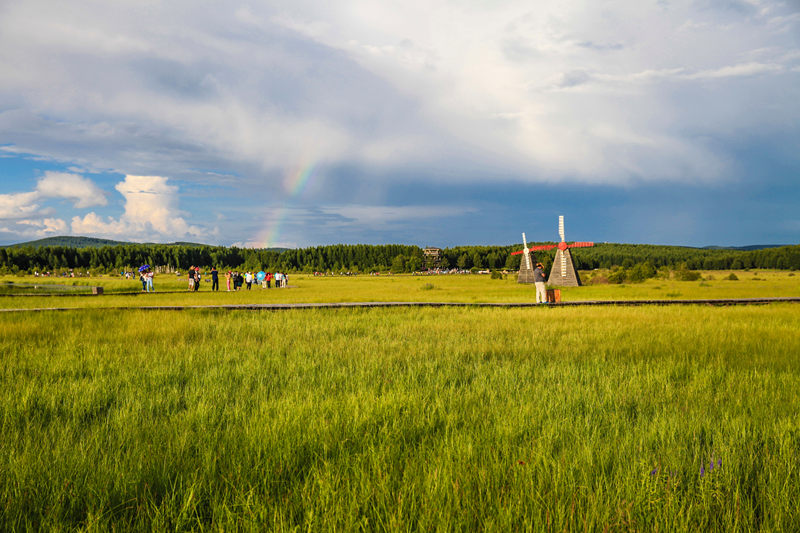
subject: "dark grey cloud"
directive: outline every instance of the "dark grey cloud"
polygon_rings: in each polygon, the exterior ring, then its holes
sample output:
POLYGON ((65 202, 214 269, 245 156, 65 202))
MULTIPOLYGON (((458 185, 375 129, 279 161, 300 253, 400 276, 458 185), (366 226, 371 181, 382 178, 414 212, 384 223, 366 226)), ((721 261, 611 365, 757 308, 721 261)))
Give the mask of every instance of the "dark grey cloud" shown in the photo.
POLYGON ((560 82, 558 87, 566 88, 573 87, 587 83, 592 77, 586 72, 581 70, 577 70, 575 71, 567 72, 563 74, 560 82))
POLYGON ((621 43, 612 42, 608 43, 601 43, 590 41, 577 42, 577 46, 597 51, 611 51, 622 50, 625 46, 621 43))
POLYGON ((280 179, 281 173, 307 159, 359 158, 358 150, 365 145, 393 144, 397 137, 431 135, 438 127, 419 115, 417 99, 401 93, 385 80, 368 71, 340 51, 312 41, 287 28, 262 20, 257 27, 247 26, 226 9, 216 8, 205 14, 192 16, 187 32, 169 33, 174 20, 151 20, 142 31, 133 24, 98 16, 98 49, 70 41, 70 35, 35 35, 33 42, 8 40, 29 61, 13 60, 24 74, 5 91, 0 131, 19 150, 121 172, 152 173, 203 179, 190 168, 216 169, 241 176, 243 181, 280 179), (63 66, 54 72, 42 67, 54 62, 63 66), (51 47, 43 42, 61 40, 65 46, 51 47))
POLYGON ((757 2, 752 2, 745 0, 697 0, 693 3, 701 10, 711 12, 717 15, 727 15, 739 17, 744 16, 753 16, 758 15, 762 6, 757 2))

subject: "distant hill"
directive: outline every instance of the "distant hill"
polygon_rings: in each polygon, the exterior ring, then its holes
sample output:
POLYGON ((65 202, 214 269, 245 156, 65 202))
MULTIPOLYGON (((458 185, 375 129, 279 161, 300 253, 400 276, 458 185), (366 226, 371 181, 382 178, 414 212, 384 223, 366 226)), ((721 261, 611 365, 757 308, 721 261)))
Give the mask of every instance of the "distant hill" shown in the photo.
MULTIPOLYGON (((144 243, 125 241, 118 241, 114 240, 79 236, 58 236, 4 246, 0 245, 0 248, 13 248, 30 247, 37 248, 55 246, 74 248, 86 248, 110 246, 133 245, 151 245, 156 244, 170 246, 181 246, 191 248, 197 248, 217 245, 212 245, 182 241, 167 243, 144 243)), ((264 248, 261 250, 283 253, 291 248, 285 248, 276 247, 274 248, 264 248)))
MULTIPOLYGON (((175 241, 177 242, 169 243, 165 243, 168 245, 173 246, 196 247, 213 246, 205 244, 181 241, 175 241)), ((153 244, 151 243, 146 243, 149 244, 153 244)))
POLYGON ((9 248, 22 247, 32 247, 37 248, 51 246, 57 246, 79 248, 110 246, 122 245, 131 243, 120 241, 88 237, 57 236, 5 246, 9 248))
MULTIPOLYGON (((155 244, 153 243, 139 243, 124 241, 78 236, 57 236, 5 246, 8 248, 19 247, 30 247, 37 248, 51 246, 57 246, 75 248, 84 248, 110 246, 128 245, 137 244, 155 244)), ((165 243, 168 245, 178 245, 188 247, 201 247, 209 245, 187 242, 165 243)))

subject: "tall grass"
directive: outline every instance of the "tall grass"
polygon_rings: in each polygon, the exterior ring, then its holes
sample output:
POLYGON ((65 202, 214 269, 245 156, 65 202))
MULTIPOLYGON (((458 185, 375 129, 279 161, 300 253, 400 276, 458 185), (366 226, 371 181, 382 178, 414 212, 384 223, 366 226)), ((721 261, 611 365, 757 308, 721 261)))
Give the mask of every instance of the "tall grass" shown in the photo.
POLYGON ((0 316, 0 530, 216 529, 287 530, 578 530, 800 530, 799 496, 800 316, 792 305, 747 308, 473 309, 393 309, 247 313, 98 312, 0 316))
MULTIPOLYGON (((251 291, 225 292, 224 287, 221 292, 211 292, 209 283, 203 283, 200 292, 187 293, 185 279, 165 275, 156 277, 154 294, 142 294, 139 281, 107 277, 80 281, 106 287, 107 294, 100 297, 0 297, 0 308, 133 306, 168 305, 218 305, 223 304, 400 301, 480 303, 484 302, 534 302, 535 296, 532 285, 517 284, 515 275, 502 280, 483 275, 316 277, 293 274, 290 279, 291 288, 263 290, 255 286, 251 291), (115 295, 114 291, 134 291, 133 295, 115 295)), ((774 271, 740 272, 738 281, 720 279, 690 282, 667 280, 652 280, 632 285, 592 285, 562 289, 562 301, 597 300, 695 299, 770 297, 800 297, 800 276, 791 276, 792 272, 774 271)), ((714 278, 722 278, 722 273, 713 272, 714 278)), ((35 278, 24 278, 29 282, 35 278)))

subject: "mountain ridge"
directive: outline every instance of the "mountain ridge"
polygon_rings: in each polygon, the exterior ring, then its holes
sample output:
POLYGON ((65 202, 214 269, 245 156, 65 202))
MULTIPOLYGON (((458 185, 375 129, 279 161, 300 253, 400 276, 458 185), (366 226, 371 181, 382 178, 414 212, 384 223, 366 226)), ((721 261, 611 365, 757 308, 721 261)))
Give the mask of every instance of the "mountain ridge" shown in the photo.
POLYGON ((36 240, 2 246, 6 248, 31 247, 36 248, 50 246, 59 246, 77 248, 132 245, 148 245, 161 244, 171 246, 185 246, 194 247, 213 246, 208 244, 179 241, 170 243, 162 243, 121 241, 91 237, 77 236, 56 236, 36 240))

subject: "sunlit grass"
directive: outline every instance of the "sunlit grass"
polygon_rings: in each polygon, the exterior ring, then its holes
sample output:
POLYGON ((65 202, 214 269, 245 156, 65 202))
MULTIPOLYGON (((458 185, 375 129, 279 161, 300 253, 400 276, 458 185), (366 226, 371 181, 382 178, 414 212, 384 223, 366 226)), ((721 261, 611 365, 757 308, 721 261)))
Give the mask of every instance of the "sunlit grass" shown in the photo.
MULTIPOLYGON (((322 277, 291 275, 289 289, 263 289, 255 285, 251 291, 226 292, 223 278, 221 292, 210 292, 210 283, 204 283, 198 293, 187 293, 185 280, 168 274, 156 278, 154 294, 142 294, 139 281, 108 277, 79 281, 86 284, 103 286, 107 292, 103 297, 73 296, 41 297, 0 297, 0 308, 131 306, 164 305, 209 305, 224 304, 398 301, 480 303, 531 302, 535 300, 533 286, 516 283, 516 276, 510 275, 505 280, 491 279, 487 275, 399 276, 322 277), (115 291, 134 291, 134 295, 114 295, 115 291)), ((599 300, 695 299, 773 297, 800 297, 800 277, 786 271, 737 272, 738 281, 723 279, 730 271, 709 271, 703 273, 705 278, 712 275, 715 279, 690 282, 654 279, 638 284, 614 285, 591 285, 562 289, 562 301, 599 300)), ((30 281, 35 278, 4 277, 0 281, 30 281)))
MULTIPOLYGON (((133 529, 372 530, 488 529, 499 530, 798 530, 800 427, 800 314, 792 304, 740 308, 398 309, 261 312, 98 312, 0 315, 0 529, 133 529), (721 466, 699 475, 710 460, 722 460, 721 466)), ((434 278, 435 292, 449 283, 434 278)), ((418 281, 397 279, 407 289, 418 281)))

